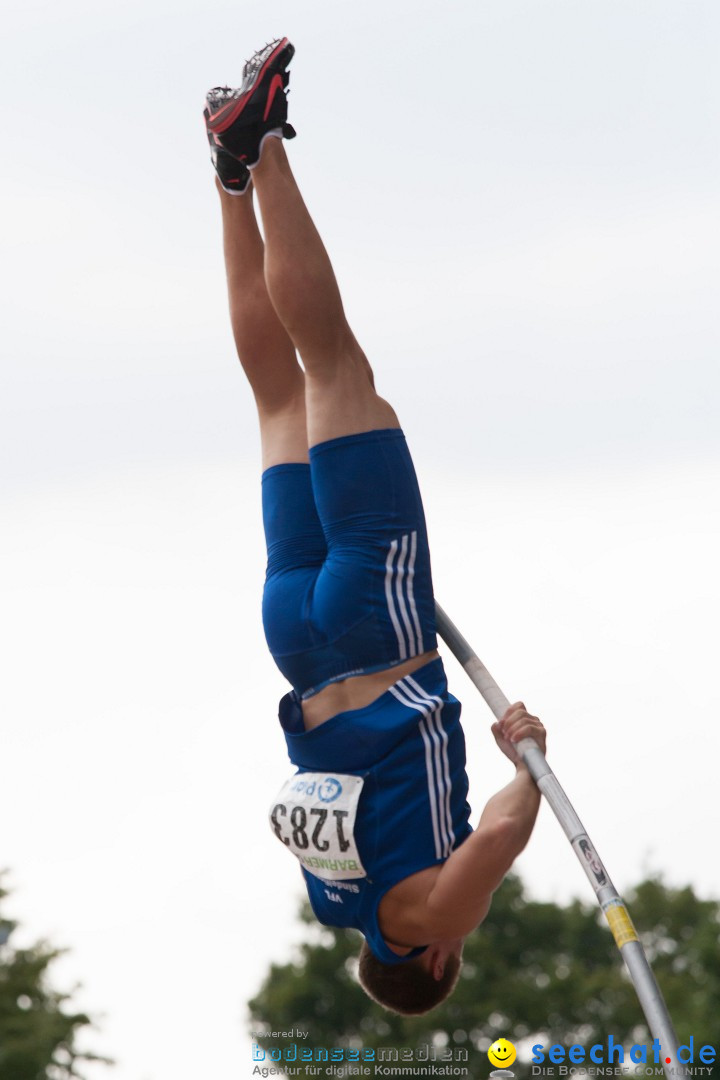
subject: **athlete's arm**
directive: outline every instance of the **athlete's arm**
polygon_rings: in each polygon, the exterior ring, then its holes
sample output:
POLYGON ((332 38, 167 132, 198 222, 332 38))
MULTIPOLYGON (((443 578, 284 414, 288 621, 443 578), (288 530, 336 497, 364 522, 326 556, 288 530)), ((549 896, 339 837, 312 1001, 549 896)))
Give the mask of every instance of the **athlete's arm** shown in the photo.
POLYGON ((513 745, 521 738, 532 737, 545 753, 545 729, 537 718, 530 716, 521 702, 510 708, 499 723, 494 724, 492 729, 499 749, 516 765, 516 774, 513 780, 489 800, 481 816, 477 829, 444 863, 427 897, 425 914, 433 937, 448 938, 462 937, 471 932, 484 918, 489 908, 491 897, 530 838, 540 804, 540 793, 513 745))

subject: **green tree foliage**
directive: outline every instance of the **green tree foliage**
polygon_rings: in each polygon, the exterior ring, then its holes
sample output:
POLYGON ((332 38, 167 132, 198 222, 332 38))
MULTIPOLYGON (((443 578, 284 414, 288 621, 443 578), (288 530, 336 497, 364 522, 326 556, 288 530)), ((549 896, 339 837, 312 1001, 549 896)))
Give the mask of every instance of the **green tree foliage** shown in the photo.
POLYGON ((86 1014, 69 1010, 70 994, 58 992, 49 986, 48 969, 61 952, 42 941, 27 949, 14 948, 10 940, 18 924, 2 917, 1 905, 7 894, 0 884, 0 1080, 75 1080, 82 1076, 77 1067, 84 1061, 110 1061, 95 1055, 79 1052, 76 1047, 76 1034, 92 1022, 86 1014))
MULTIPOLYGON (((573 901, 565 906, 529 900, 518 877, 509 876, 496 894, 488 918, 466 942, 461 980, 452 998, 425 1017, 405 1018, 389 1013, 369 1001, 357 982, 355 961, 361 938, 356 932, 322 927, 310 932, 314 940, 301 946, 296 962, 272 966, 258 994, 249 1004, 252 1032, 306 1030, 313 1047, 416 1047, 424 1044, 464 1048, 487 1069, 486 1048, 500 1035, 517 1042, 605 1043, 609 1035, 626 1045, 651 1042, 638 1001, 613 940, 597 905, 573 901)), ((628 906, 663 992, 682 1045, 693 1034, 696 1044, 720 1045, 720 901, 699 899, 691 888, 671 889, 655 878, 641 883, 627 895, 628 906)), ((255 1038, 262 1048, 282 1047, 288 1040, 255 1038)), ((301 916, 309 925, 315 922, 306 906, 301 916)))

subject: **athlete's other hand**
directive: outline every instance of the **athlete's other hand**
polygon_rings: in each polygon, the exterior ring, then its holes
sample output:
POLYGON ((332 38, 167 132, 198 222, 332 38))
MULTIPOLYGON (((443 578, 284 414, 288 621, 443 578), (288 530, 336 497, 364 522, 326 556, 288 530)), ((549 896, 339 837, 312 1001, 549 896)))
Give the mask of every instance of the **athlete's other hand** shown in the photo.
POLYGON ((544 726, 538 718, 529 714, 523 702, 519 702, 510 706, 500 721, 492 724, 492 731, 497 744, 500 749, 510 761, 519 766, 523 765, 515 745, 520 739, 527 737, 532 738, 538 745, 544 754, 546 750, 546 732, 544 726))

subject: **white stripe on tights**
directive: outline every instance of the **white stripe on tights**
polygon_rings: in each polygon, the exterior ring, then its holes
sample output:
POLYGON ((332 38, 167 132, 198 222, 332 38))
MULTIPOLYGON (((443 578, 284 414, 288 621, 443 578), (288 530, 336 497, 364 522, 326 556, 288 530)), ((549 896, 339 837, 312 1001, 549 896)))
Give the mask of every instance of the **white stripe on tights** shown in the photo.
POLYGON ((385 566, 386 570, 385 579, 385 591, 389 614, 397 637, 399 649, 399 657, 403 660, 408 657, 407 647, 398 618, 393 597, 392 583, 393 573, 393 564, 398 547, 398 540, 393 540, 390 545, 385 566))

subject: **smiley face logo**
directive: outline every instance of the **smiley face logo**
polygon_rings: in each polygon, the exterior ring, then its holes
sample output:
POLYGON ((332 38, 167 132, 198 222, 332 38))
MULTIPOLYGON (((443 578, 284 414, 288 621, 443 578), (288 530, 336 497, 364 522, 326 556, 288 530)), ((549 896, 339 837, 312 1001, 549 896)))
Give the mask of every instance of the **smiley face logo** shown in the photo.
POLYGON ((516 1050, 514 1045, 509 1041, 503 1038, 499 1038, 490 1047, 488 1051, 488 1057, 490 1062, 495 1066, 502 1068, 507 1068, 513 1064, 516 1058, 516 1050))

